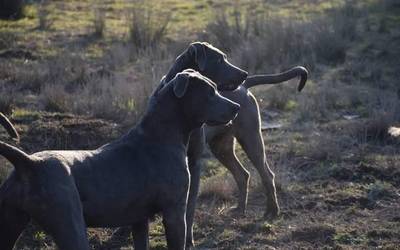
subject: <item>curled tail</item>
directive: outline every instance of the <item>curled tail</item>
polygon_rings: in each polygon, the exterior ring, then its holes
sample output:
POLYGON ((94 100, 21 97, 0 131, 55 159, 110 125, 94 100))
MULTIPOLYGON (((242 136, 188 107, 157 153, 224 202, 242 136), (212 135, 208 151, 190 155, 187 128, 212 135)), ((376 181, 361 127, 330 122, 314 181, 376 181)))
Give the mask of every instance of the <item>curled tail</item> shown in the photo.
POLYGON ((33 161, 30 156, 21 150, 13 146, 6 143, 0 141, 0 155, 4 156, 5 158, 13 164, 17 171, 17 172, 21 173, 26 172, 27 169, 32 165, 33 161))
POLYGON ((0 112, 0 124, 4 127, 11 137, 17 141, 19 141, 19 135, 18 133, 12 124, 6 116, 0 112))
POLYGON ((304 87, 308 77, 308 73, 307 69, 301 66, 296 66, 284 72, 276 74, 258 75, 251 76, 247 78, 243 84, 244 87, 248 89, 255 86, 259 85, 268 84, 276 84, 292 79, 292 78, 300 76, 300 81, 298 87, 298 91, 300 92, 304 87))

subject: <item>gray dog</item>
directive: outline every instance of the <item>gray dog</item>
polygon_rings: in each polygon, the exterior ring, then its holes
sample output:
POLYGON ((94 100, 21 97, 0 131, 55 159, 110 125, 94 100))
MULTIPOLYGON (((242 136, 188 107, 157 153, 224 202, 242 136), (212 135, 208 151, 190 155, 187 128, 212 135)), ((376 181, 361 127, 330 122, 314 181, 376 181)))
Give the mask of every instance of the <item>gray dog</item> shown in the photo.
POLYGON ((215 83, 190 69, 178 74, 155 92, 150 100, 147 112, 135 128, 118 140, 91 151, 44 151, 29 155, 18 149, 0 141, 0 153, 14 165, 15 169, 0 189, 0 249, 12 249, 16 240, 29 221, 33 219, 51 235, 60 249, 67 250, 89 249, 86 233, 86 227, 124 226, 129 225, 133 228, 135 249, 148 249, 148 220, 157 213, 162 213, 169 249, 185 249, 186 225, 185 216, 190 178, 186 158, 186 147, 192 130, 201 127, 203 123, 218 125, 225 124, 234 119, 239 109, 239 105, 223 97, 217 92, 215 83))
MULTIPOLYGON (((179 72, 188 68, 193 68, 216 83, 222 95, 240 104, 241 108, 237 117, 232 124, 213 128, 206 125, 207 142, 217 159, 233 174, 239 190, 239 203, 237 211, 243 214, 246 208, 247 202, 249 180, 250 174, 239 161, 235 154, 235 137, 237 139, 256 168, 260 175, 266 192, 267 204, 264 216, 268 219, 275 218, 279 213, 279 209, 274 181, 274 175, 266 160, 264 143, 261 132, 260 114, 256 99, 248 89, 254 86, 262 84, 276 84, 297 77, 301 77, 298 87, 298 91, 302 90, 305 85, 308 74, 306 69, 299 66, 282 73, 276 74, 256 75, 247 78, 247 72, 231 64, 227 59, 226 55, 218 49, 207 43, 201 42, 194 42, 182 54, 178 56, 165 78, 166 82, 170 80, 179 72)), ((199 188, 200 172, 200 162, 205 142, 204 130, 202 128, 194 131, 190 138, 188 153, 189 166, 191 177, 187 214, 188 233, 187 238, 187 246, 193 246, 193 222, 196 200, 199 188)))

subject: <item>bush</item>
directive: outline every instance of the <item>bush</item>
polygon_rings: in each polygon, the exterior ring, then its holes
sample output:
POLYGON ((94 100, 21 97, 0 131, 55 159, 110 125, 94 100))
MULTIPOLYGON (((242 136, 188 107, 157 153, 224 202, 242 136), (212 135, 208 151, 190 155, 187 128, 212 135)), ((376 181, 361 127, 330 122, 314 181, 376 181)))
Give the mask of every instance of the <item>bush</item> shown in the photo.
POLYGON ((282 65, 304 64, 311 68, 318 63, 335 64, 344 62, 346 51, 350 41, 354 39, 356 32, 356 14, 357 10, 352 5, 348 3, 341 8, 332 12, 322 18, 316 18, 309 21, 300 21, 273 15, 267 12, 257 12, 253 10, 244 11, 238 8, 231 13, 224 13, 216 15, 215 19, 208 24, 206 30, 215 45, 226 51, 231 51, 238 64, 247 69, 256 71, 262 68, 278 68, 282 65))
POLYGON ((38 6, 38 29, 41 30, 48 30, 52 24, 53 22, 49 17, 50 12, 49 9, 48 4, 49 6, 49 1, 47 0, 42 0, 38 6))
POLYGON ((1 96, 0 103, 0 112, 7 114, 9 114, 11 113, 15 103, 15 96, 11 94, 12 95, 7 95, 1 96))
POLYGON ((94 11, 94 17, 93 21, 94 31, 93 35, 96 37, 101 38, 104 36, 105 29, 106 25, 105 18, 105 11, 100 8, 96 8, 94 11))
POLYGON ((140 7, 133 8, 132 13, 130 18, 129 29, 129 38, 132 43, 137 50, 144 49, 148 47, 153 47, 158 45, 162 42, 166 35, 167 27, 169 23, 171 17, 170 13, 156 11, 148 5, 144 4, 144 1, 140 1, 135 5, 140 7))

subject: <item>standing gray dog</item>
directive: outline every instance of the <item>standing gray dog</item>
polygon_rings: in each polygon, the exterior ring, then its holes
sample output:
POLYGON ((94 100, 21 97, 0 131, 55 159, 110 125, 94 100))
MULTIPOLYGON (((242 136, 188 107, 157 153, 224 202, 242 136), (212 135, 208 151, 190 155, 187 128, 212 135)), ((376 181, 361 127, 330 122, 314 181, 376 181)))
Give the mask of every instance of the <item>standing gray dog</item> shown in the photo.
MULTIPOLYGON (((265 215, 266 219, 274 219, 279 213, 279 209, 274 181, 274 175, 266 160, 264 143, 262 138, 260 116, 258 105, 254 96, 248 89, 254 86, 264 84, 276 84, 297 77, 301 77, 298 88, 300 92, 305 85, 308 73, 304 67, 295 67, 283 73, 251 76, 247 78, 247 72, 231 64, 223 52, 209 44, 204 42, 194 42, 182 54, 178 56, 165 78, 166 82, 170 80, 179 72, 188 68, 193 68, 216 83, 222 95, 240 104, 241 108, 237 117, 232 124, 213 128, 206 126, 207 142, 216 158, 233 174, 239 190, 239 203, 237 211, 243 214, 247 205, 248 189, 250 174, 239 161, 235 154, 235 139, 236 137, 260 175, 264 186, 267 200, 265 215)), ((194 130, 190 138, 188 153, 189 166, 191 177, 187 214, 188 233, 187 238, 187 246, 193 246, 193 222, 196 200, 198 194, 200 177, 200 162, 205 143, 204 129, 194 130)))
POLYGON ((133 228, 135 249, 148 249, 148 220, 157 213, 162 213, 169 249, 185 249, 186 221, 185 217, 190 179, 186 159, 186 147, 192 130, 200 127, 205 123, 216 125, 226 124, 235 117, 239 109, 239 105, 219 95, 213 82, 190 69, 178 74, 161 88, 157 90, 151 98, 147 112, 137 126, 120 139, 91 151, 44 151, 29 155, 18 149, 0 141, 0 153, 14 165, 15 169, 0 189, 0 250, 11 249, 22 231, 32 218, 52 236, 61 250, 85 250, 89 248, 86 232, 86 226, 92 227, 129 226, 133 228))

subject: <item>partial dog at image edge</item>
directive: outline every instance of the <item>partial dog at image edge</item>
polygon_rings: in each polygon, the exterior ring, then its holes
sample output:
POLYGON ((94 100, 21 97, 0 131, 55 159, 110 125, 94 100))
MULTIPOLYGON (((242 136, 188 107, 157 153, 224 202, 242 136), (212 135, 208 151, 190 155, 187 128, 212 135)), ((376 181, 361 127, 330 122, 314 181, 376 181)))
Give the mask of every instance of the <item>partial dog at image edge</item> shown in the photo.
POLYGON ((16 141, 18 142, 19 140, 19 135, 17 131, 13 125, 10 121, 4 114, 0 112, 0 123, 6 130, 11 137, 12 138, 16 141))
POLYGON ((150 99, 148 108, 142 119, 131 131, 121 138, 95 150, 79 151, 70 150, 58 151, 43 151, 29 155, 15 147, 0 141, 0 153, 14 165, 14 170, 0 188, 0 249, 5 250, 12 249, 19 236, 31 219, 35 220, 53 239, 61 250, 83 250, 90 249, 86 233, 86 227, 101 227, 132 226, 135 249, 148 249, 149 218, 160 212, 163 217, 168 249, 185 249, 186 225, 185 216, 189 185, 189 175, 186 158, 186 149, 191 131, 205 124, 221 125, 230 122, 237 114, 240 106, 219 94, 214 82, 192 70, 185 70, 156 91, 150 99))

